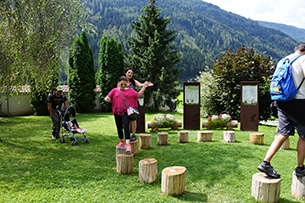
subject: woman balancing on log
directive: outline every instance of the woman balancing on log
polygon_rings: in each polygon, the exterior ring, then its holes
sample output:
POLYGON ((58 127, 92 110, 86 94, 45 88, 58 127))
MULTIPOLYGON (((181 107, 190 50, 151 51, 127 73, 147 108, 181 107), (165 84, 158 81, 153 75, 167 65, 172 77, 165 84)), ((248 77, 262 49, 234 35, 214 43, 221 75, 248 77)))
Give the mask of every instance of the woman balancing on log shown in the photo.
POLYGON ((139 92, 138 92, 131 88, 126 88, 127 84, 127 80, 125 76, 121 76, 118 81, 117 86, 117 87, 112 89, 107 95, 104 99, 105 101, 113 103, 112 104, 112 113, 113 113, 117 130, 118 136, 120 140, 119 144, 115 147, 119 148, 123 148, 125 145, 126 151, 126 152, 130 152, 131 151, 130 140, 130 133, 129 124, 130 120, 127 114, 127 110, 128 106, 135 108, 138 108, 138 98, 143 94, 149 83, 145 82, 143 86, 139 92), (124 130, 124 134, 123 135, 123 128, 124 130), (124 135, 125 134, 125 141, 124 139, 124 135))
MULTIPOLYGON (((140 88, 144 86, 145 83, 142 83, 137 80, 133 78, 133 70, 131 68, 127 68, 124 73, 127 80, 127 86, 125 87, 135 89, 136 87, 140 88)), ((135 141, 137 139, 135 133, 136 135, 137 124, 136 119, 130 119, 130 130, 132 134, 130 141, 135 141)), ((148 86, 153 86, 153 83, 149 82, 147 82, 148 86)))

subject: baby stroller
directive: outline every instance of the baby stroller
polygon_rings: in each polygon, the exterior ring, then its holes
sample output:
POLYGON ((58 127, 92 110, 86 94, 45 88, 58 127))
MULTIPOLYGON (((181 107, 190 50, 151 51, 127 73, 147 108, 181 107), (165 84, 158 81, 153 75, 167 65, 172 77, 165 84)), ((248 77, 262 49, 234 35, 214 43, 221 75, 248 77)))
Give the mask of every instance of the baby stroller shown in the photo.
POLYGON ((76 119, 76 110, 73 106, 69 106, 69 107, 61 111, 62 125, 63 129, 62 130, 62 135, 60 139, 60 143, 65 143, 65 137, 70 138, 71 144, 74 145, 78 145, 78 140, 84 140, 84 143, 89 143, 89 140, 85 134, 86 130, 84 128, 80 128, 76 119), (82 134, 83 136, 84 137, 80 138, 75 137, 75 134, 82 134), (67 135, 71 132, 71 136, 67 135))

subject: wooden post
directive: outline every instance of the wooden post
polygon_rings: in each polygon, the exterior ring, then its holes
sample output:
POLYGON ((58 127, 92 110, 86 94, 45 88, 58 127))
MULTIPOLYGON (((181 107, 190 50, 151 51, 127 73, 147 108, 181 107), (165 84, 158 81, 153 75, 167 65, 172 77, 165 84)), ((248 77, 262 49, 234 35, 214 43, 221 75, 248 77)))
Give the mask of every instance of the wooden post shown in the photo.
POLYGON ((234 131, 228 130, 230 131, 223 131, 223 135, 225 143, 226 142, 235 142, 235 131, 234 131))
POLYGON ((117 157, 117 172, 123 174, 129 174, 133 173, 133 164, 134 160, 133 158, 133 154, 118 154, 117 157))
POLYGON ((206 130, 204 131, 198 131, 197 137, 197 141, 200 142, 205 142, 212 141, 212 139, 213 131, 206 130))
POLYGON ((148 149, 152 147, 152 139, 151 134, 139 134, 140 140, 140 148, 143 149, 148 149))
POLYGON ((134 140, 136 141, 130 142, 131 148, 131 152, 133 155, 137 155, 138 153, 138 140, 134 140))
POLYGON ((165 168, 162 170, 161 187, 161 191, 163 194, 177 196, 183 194, 185 191, 186 172, 186 168, 182 166, 173 166, 165 168))
POLYGON ((278 203, 280 199, 280 185, 281 179, 275 179, 267 178, 265 174, 266 173, 255 173, 252 178, 252 195, 255 199, 255 200, 259 202, 272 203, 278 203))
POLYGON ((250 143, 254 144, 263 145, 264 143, 264 135, 263 133, 253 132, 255 133, 250 133, 250 143))
POLYGON ((292 176, 292 180, 291 193, 294 197, 298 198, 303 199, 305 198, 305 176, 301 177, 297 177, 294 173, 293 171, 292 176))
POLYGON ((158 145, 168 145, 168 132, 158 132, 158 145))
POLYGON ((183 131, 179 131, 178 134, 178 142, 181 143, 185 143, 189 142, 189 132, 186 130, 181 130, 183 131))
MULTIPOLYGON (((287 140, 285 140, 285 142, 281 145, 280 149, 285 150, 289 150, 290 148, 290 140, 289 136, 287 140)), ((274 138, 276 139, 278 136, 277 134, 274 138)))
POLYGON ((157 177, 157 160, 153 158, 147 158, 140 161, 139 162, 139 182, 142 183, 152 183, 156 181, 157 177))

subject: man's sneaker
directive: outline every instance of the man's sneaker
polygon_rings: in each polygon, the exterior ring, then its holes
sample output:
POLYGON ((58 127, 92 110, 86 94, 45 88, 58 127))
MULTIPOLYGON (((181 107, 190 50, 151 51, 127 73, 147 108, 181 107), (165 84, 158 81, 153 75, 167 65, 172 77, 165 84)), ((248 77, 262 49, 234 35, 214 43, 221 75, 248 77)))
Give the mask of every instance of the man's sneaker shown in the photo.
POLYGON ((135 135, 132 135, 130 139, 131 142, 138 140, 137 139, 135 135))
POLYGON ((52 136, 52 140, 56 140, 57 139, 53 134, 52 136))
POLYGON ((125 144, 123 143, 125 142, 121 142, 115 147, 118 148, 123 148, 125 144))
POLYGON ((268 177, 273 178, 280 178, 280 174, 277 173, 270 164, 271 163, 261 162, 257 168, 260 171, 266 174, 268 177))
POLYGON ((305 176, 305 167, 304 166, 302 167, 296 167, 295 172, 294 170, 294 174, 298 177, 301 177, 305 176))
POLYGON ((131 152, 131 148, 130 144, 126 144, 125 148, 126 146, 126 152, 131 152))

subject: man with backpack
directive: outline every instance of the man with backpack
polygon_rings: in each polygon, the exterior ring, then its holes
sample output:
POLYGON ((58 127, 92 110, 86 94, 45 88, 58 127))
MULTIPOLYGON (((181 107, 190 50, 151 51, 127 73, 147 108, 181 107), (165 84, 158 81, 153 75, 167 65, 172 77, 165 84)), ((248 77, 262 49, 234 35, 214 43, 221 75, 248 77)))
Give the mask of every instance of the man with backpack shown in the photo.
MULTIPOLYGON (((280 178, 280 174, 277 173, 273 168, 270 163, 271 160, 276 153, 284 142, 290 137, 288 136, 293 136, 296 128, 299 137, 297 147, 297 166, 295 169, 294 174, 299 177, 305 176, 305 169, 304 165, 305 153, 305 84, 303 82, 305 75, 305 55, 301 55, 291 64, 292 76, 297 92, 296 96, 292 100, 288 101, 277 101, 278 119, 278 130, 279 135, 272 143, 267 152, 263 161, 258 165, 258 170, 264 173, 271 178, 280 178)), ((276 70, 280 68, 285 60, 291 60, 300 54, 305 54, 305 41, 297 44, 295 48, 295 52, 287 56, 278 63, 276 70)))
POLYGON ((53 125, 52 126, 52 140, 54 140, 58 139, 60 134, 61 120, 61 116, 59 112, 62 108, 66 109, 68 107, 68 103, 67 98, 63 93, 63 90, 61 86, 58 86, 53 93, 51 91, 49 94, 47 98, 47 108, 51 117, 53 125))

